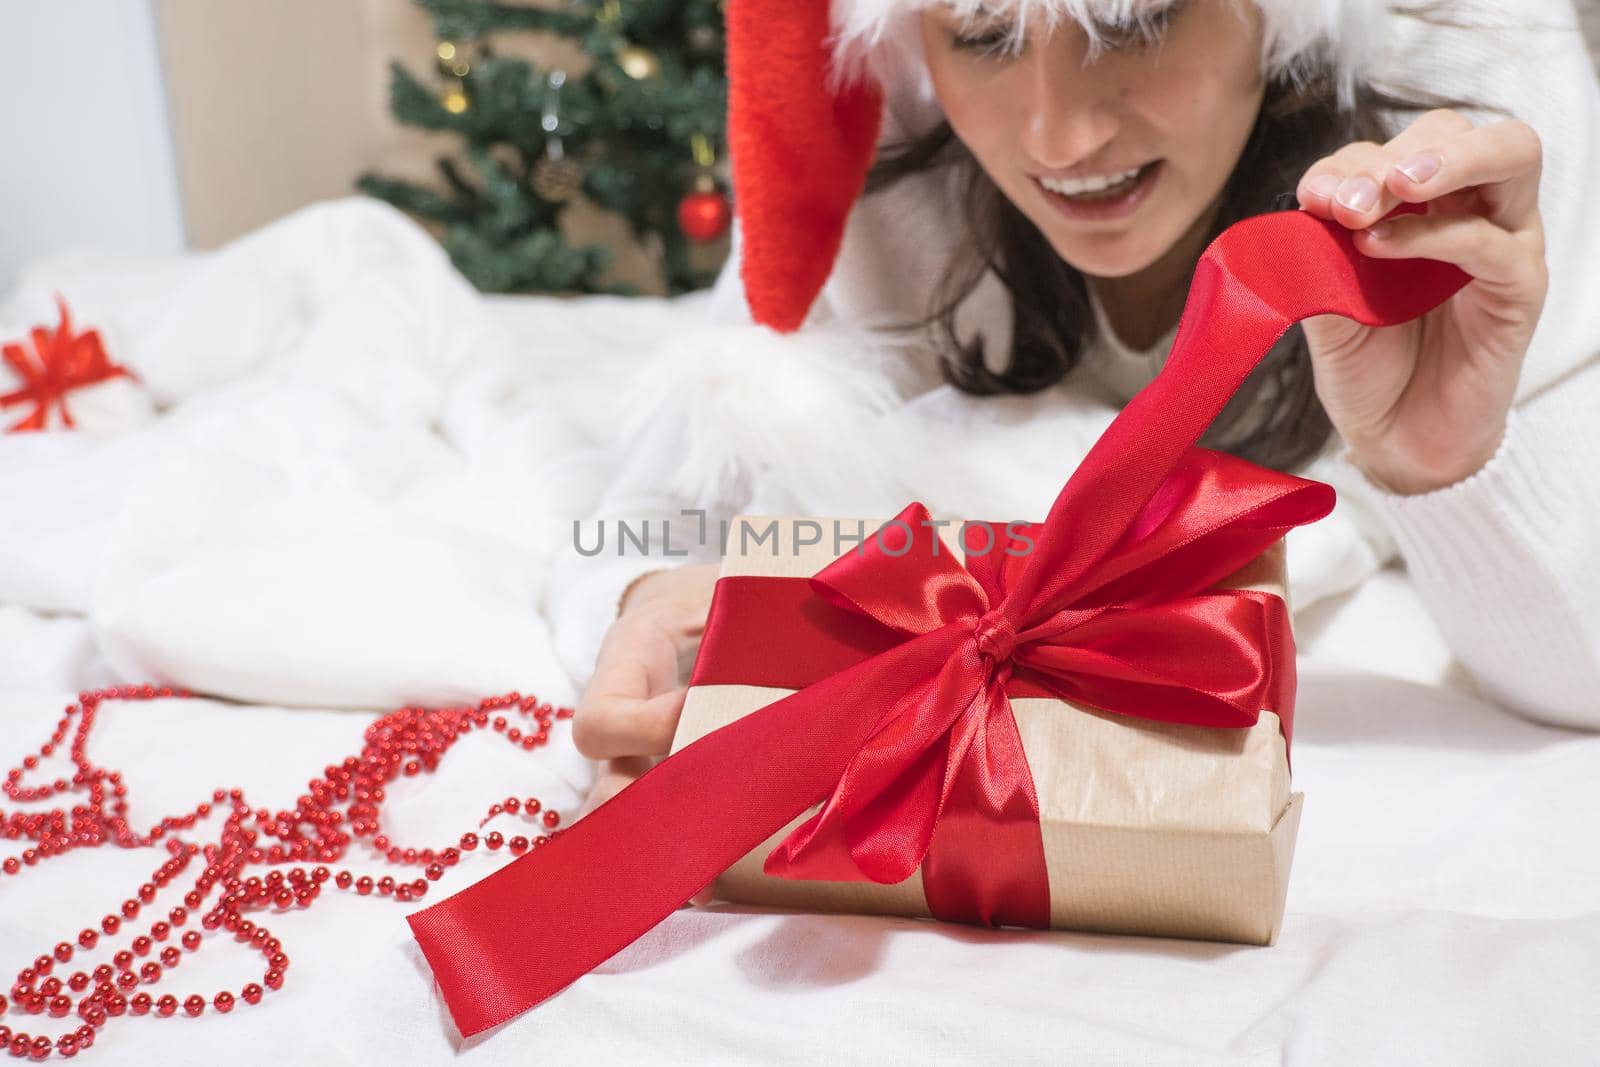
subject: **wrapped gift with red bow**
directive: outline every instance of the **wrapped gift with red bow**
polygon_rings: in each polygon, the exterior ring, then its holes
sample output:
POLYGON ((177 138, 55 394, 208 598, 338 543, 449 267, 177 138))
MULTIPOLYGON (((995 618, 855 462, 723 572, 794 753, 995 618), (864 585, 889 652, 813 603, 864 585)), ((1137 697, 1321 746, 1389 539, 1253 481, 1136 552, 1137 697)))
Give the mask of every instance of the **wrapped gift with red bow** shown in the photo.
POLYGON ((1067 481, 1042 522, 940 528, 913 502, 857 548, 771 560, 735 553, 718 580, 676 751, 609 801, 484 880, 408 918, 459 1029, 470 1036, 522 1012, 594 969, 714 882, 722 893, 802 906, 900 912, 995 926, 1066 927, 1271 943, 1278 927, 1299 803, 1288 787, 1296 673, 1282 562, 1285 533, 1329 514, 1333 488, 1196 446, 1202 434, 1286 329, 1308 315, 1338 314, 1374 327, 1407 322, 1441 303, 1468 281, 1457 268, 1428 261, 1375 260, 1358 254, 1342 226, 1285 211, 1232 225, 1200 257, 1173 348, 1160 375, 1126 405, 1067 481))
MULTIPOLYGON (((717 898, 746 904, 1271 944, 1280 927, 1302 795, 1290 792, 1289 756, 1295 673, 1282 539, 1240 565, 1256 544, 1231 525, 1206 533, 1199 521, 1211 466, 1248 480, 1247 463, 1195 451, 1174 480, 1195 495, 1151 517, 1137 542, 1139 561, 1114 553, 1102 573, 1117 574, 1114 595, 1098 580, 1067 607, 1029 626, 985 614, 1003 595, 1042 532, 1040 524, 939 523, 915 504, 890 521, 736 516, 673 747, 675 752, 776 700, 919 633, 975 620, 968 647, 958 645, 926 684, 883 712, 832 793, 732 865, 714 884, 717 898), (1167 558, 1176 551, 1204 552, 1208 559, 1172 569, 1167 558)), ((1242 511, 1286 488, 1260 537, 1271 537, 1279 522, 1324 513, 1332 503, 1326 485, 1273 480, 1237 500, 1242 511)))

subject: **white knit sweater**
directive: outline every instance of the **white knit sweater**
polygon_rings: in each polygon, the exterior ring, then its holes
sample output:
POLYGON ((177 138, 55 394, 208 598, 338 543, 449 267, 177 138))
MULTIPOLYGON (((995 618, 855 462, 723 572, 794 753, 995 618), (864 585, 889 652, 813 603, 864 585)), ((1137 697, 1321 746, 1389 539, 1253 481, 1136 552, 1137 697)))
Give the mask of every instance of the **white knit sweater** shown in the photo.
MULTIPOLYGON (((1482 470, 1455 485, 1408 498, 1387 493, 1352 466, 1339 439, 1300 474, 1334 484, 1340 501, 1331 517, 1289 534, 1289 599, 1294 612, 1358 585, 1391 561, 1403 563, 1450 649, 1486 695, 1514 712, 1552 723, 1600 729, 1600 339, 1600 220, 1600 93, 1567 0, 1506 4, 1509 22, 1494 33, 1396 23, 1389 38, 1411 84, 1484 102, 1533 124, 1545 142, 1541 194, 1552 288, 1522 376, 1502 447, 1482 470)), ((566 668, 584 685, 626 585, 646 570, 719 558, 715 536, 695 544, 696 521, 681 511, 706 507, 713 518, 738 513, 890 517, 911 499, 922 499, 937 517, 1038 520, 1098 431, 1160 369, 1171 335, 1146 351, 1132 351, 1103 328, 1078 369, 1059 386, 1031 397, 971 398, 940 382, 930 348, 875 355, 882 363, 819 361, 812 377, 762 360, 791 353, 738 352, 731 357, 762 375, 731 386, 728 353, 699 357, 721 334, 674 339, 630 397, 634 419, 612 453, 616 479, 591 524, 603 518, 657 521, 650 552, 619 555, 609 530, 606 554, 557 563, 545 601, 566 668), (662 555, 659 523, 669 518, 673 556, 662 555), (1019 471, 1014 456, 1039 454, 1038 467, 1019 471), (847 460, 869 453, 877 464, 847 460)), ((857 205, 838 265, 808 323, 808 330, 919 316, 950 247, 936 238, 955 216, 938 179, 920 175, 857 205)), ((1009 341, 1009 307, 1002 287, 988 277, 960 311, 963 329, 982 331, 993 351, 1009 341)), ((738 278, 738 232, 733 256, 706 302, 709 321, 749 321, 738 278)))

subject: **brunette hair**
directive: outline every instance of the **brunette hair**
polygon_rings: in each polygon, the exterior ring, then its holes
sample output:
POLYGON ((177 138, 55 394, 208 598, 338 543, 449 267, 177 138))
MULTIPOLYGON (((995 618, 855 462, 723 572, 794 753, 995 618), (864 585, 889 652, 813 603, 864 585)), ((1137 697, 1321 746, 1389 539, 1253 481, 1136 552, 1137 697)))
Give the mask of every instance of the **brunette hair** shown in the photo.
MULTIPOLYGON (((1038 392, 1057 383, 1075 368, 1097 329, 1085 280, 991 181, 946 121, 921 137, 882 149, 867 179, 867 196, 909 175, 943 167, 961 168, 958 184, 969 241, 951 260, 925 318, 890 329, 917 330, 933 327, 939 340, 941 372, 946 380, 965 392, 981 395, 1038 392), (1003 370, 993 371, 985 360, 985 339, 980 335, 963 344, 956 332, 956 309, 991 269, 1012 297, 1012 344, 1003 370)), ((1207 241, 1240 219, 1294 206, 1297 182, 1313 162, 1354 141, 1384 142, 1393 135, 1391 114, 1447 107, 1466 109, 1481 106, 1422 94, 1401 96, 1370 85, 1359 86, 1349 107, 1340 106, 1332 69, 1269 81, 1257 120, 1225 189, 1207 241)), ((1323 451, 1334 430, 1315 390, 1308 346, 1297 325, 1273 348, 1219 416, 1199 443, 1283 472, 1299 468, 1323 451)))

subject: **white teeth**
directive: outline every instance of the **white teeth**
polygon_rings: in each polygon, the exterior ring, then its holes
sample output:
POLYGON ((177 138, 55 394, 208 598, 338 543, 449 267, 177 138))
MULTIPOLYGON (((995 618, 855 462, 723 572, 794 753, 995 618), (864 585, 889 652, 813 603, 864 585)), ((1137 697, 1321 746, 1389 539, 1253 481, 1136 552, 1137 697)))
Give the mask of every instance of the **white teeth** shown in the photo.
POLYGON ((1144 168, 1140 167, 1116 173, 1080 179, 1061 179, 1041 178, 1040 182, 1046 189, 1064 196, 1079 196, 1101 192, 1137 178, 1144 168))

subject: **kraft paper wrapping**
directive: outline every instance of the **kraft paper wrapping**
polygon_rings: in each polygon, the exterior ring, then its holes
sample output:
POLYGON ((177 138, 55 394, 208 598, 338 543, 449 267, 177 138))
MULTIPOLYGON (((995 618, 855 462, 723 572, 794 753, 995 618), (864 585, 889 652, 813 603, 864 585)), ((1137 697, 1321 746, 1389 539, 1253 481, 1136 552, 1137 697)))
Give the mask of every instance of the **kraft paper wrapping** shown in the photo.
MULTIPOLYGON (((1038 796, 1051 902, 1053 928, 1271 945, 1280 929, 1303 794, 1291 792, 1285 745, 1276 713, 1266 709, 1250 729, 1221 729, 1157 722, 1107 713, 1052 698, 1015 698, 1011 701, 1038 796)), ((802 814, 716 879, 712 894, 723 901, 803 910, 930 917, 919 872, 898 885, 780 879, 762 873, 763 858, 821 805, 802 814)), ((719 574, 809 577, 852 546, 849 540, 833 551, 833 521, 850 537, 862 523, 868 536, 887 520, 775 518, 780 537, 739 552, 741 520, 764 532, 773 517, 738 516, 719 574), (796 547, 795 522, 820 523, 827 532, 820 544, 796 547)), ((689 688, 672 752, 795 690, 750 685, 705 685, 689 688)), ((1251 588, 1287 596, 1283 540, 1214 588, 1251 588)), ((938 529, 944 544, 956 554, 958 523, 938 529)))

